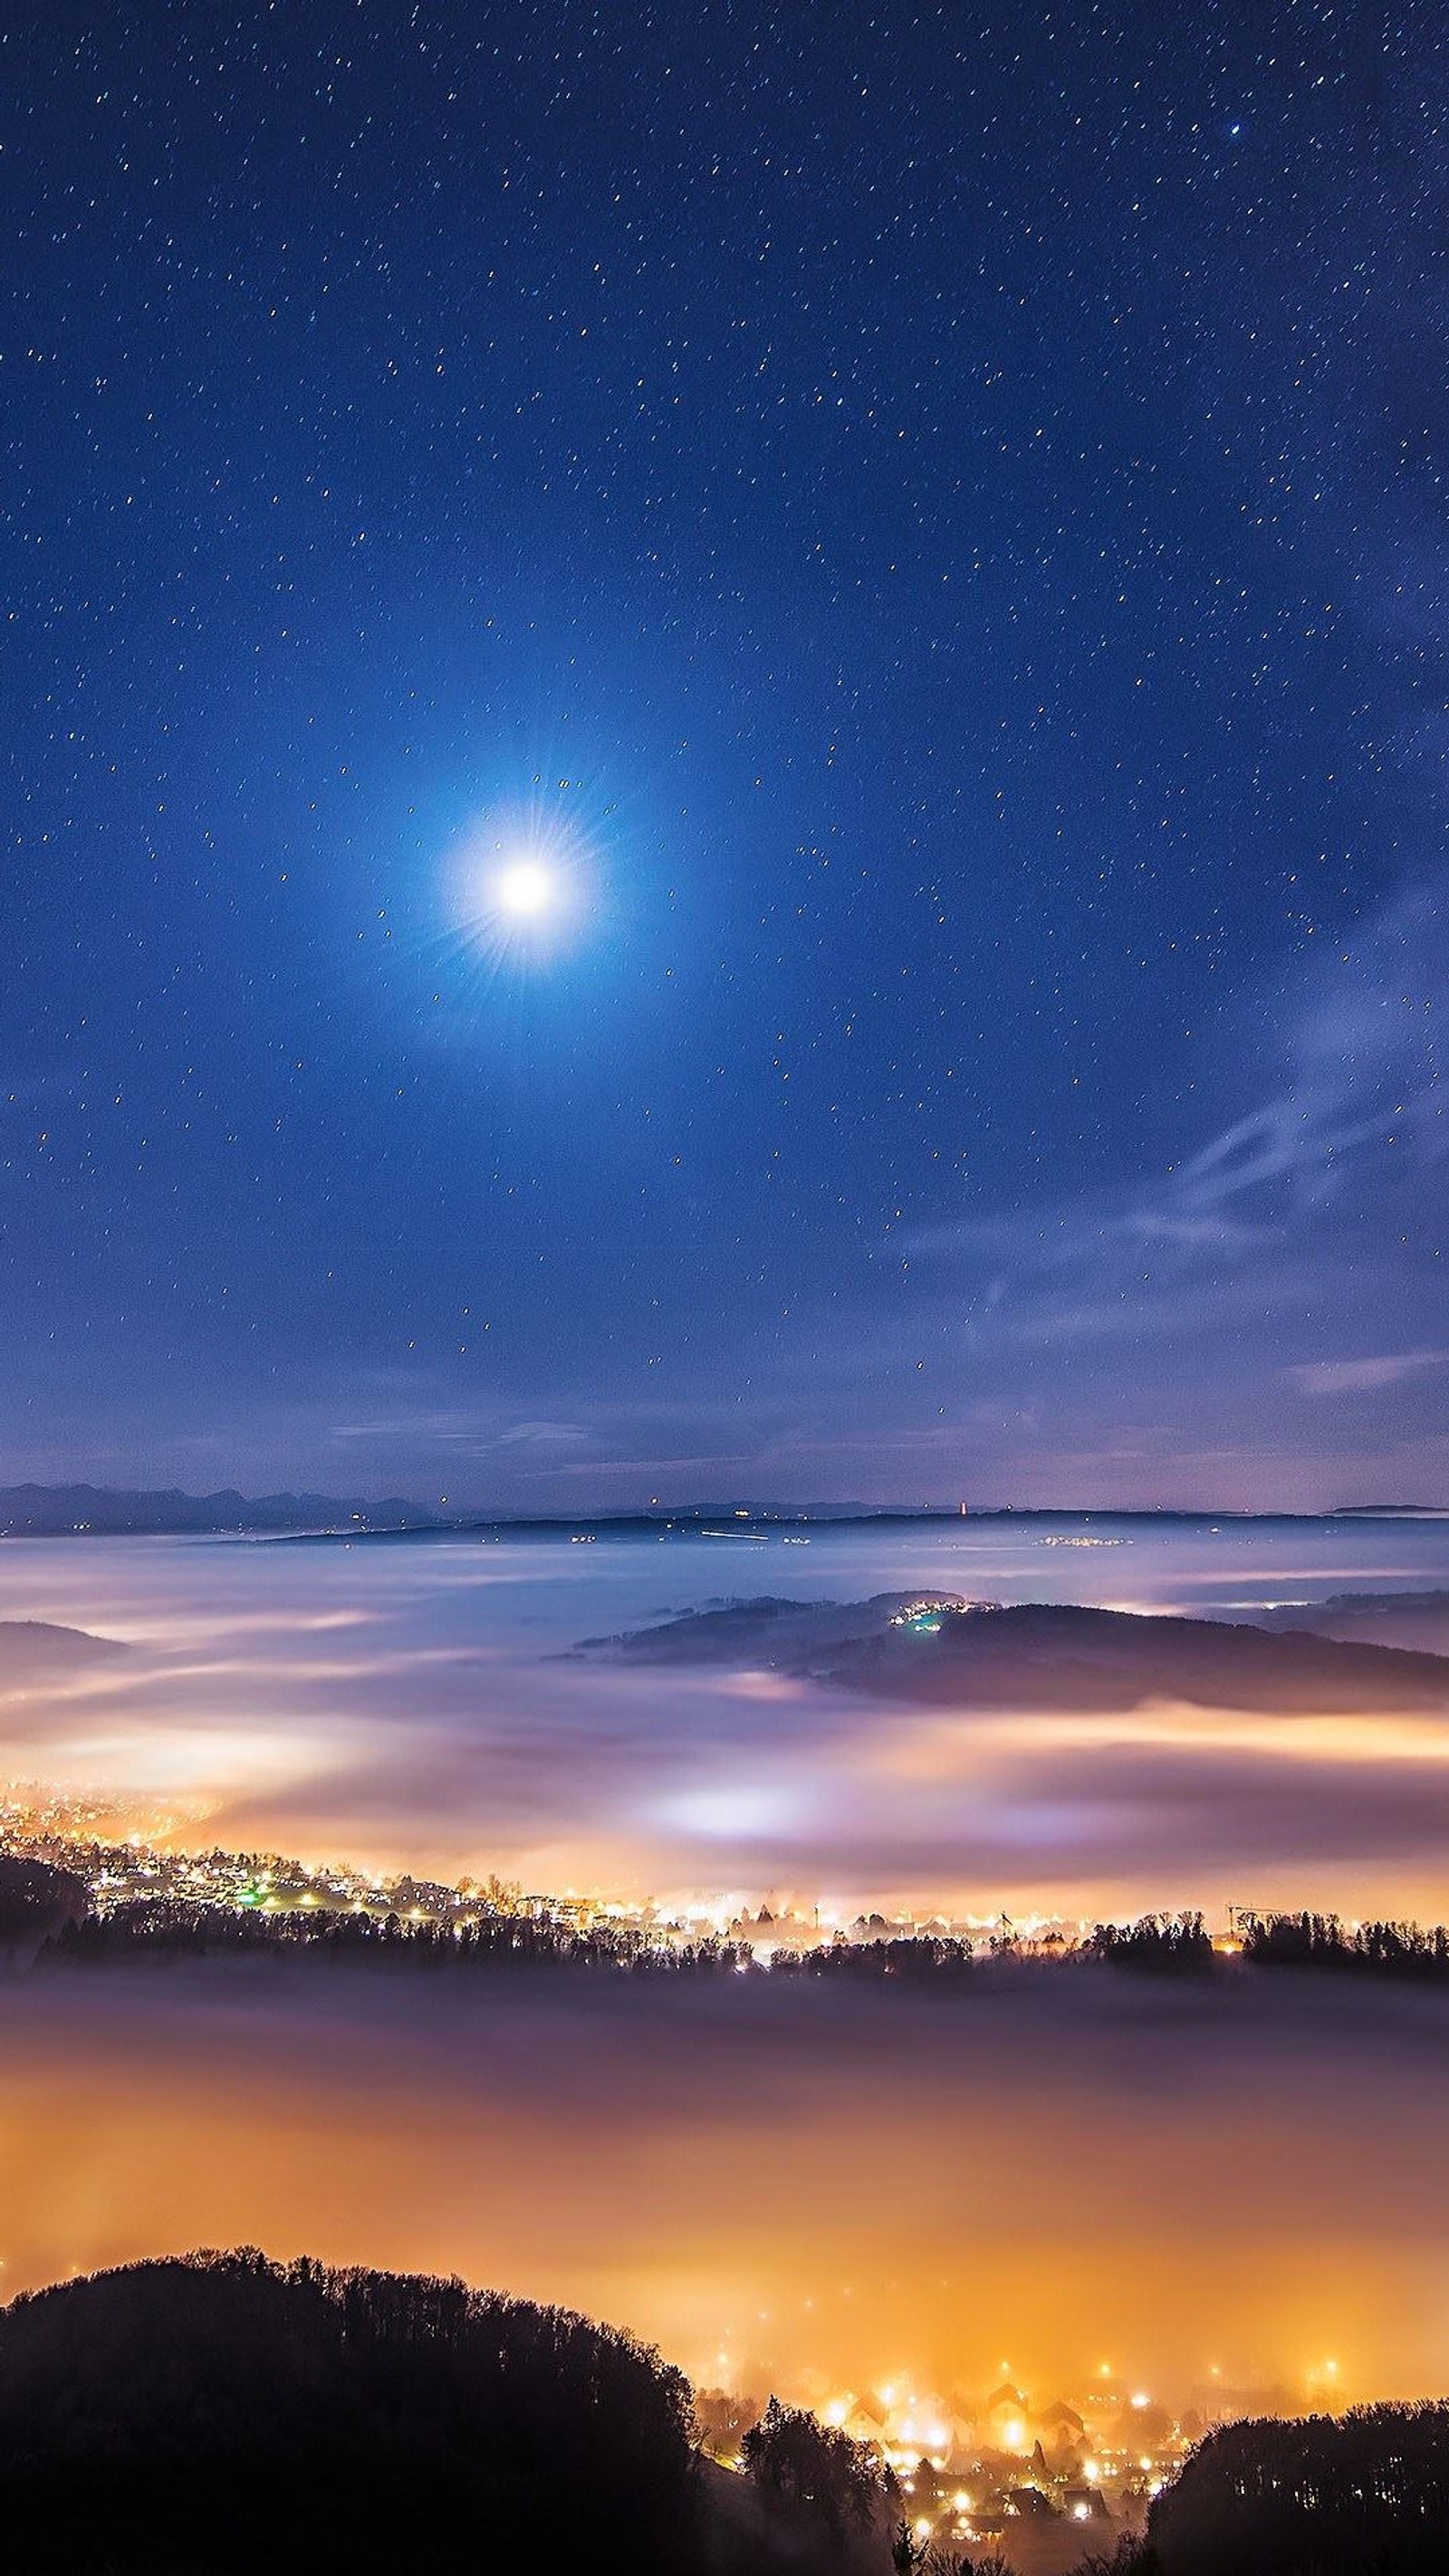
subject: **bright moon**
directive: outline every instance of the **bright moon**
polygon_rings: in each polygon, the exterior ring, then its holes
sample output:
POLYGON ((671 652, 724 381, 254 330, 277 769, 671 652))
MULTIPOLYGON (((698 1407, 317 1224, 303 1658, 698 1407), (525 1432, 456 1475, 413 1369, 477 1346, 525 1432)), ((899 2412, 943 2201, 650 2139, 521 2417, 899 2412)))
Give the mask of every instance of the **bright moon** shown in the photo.
POLYGON ((501 910, 516 918, 536 918, 550 909, 557 900, 556 880, 547 868, 535 860, 522 859, 506 867, 496 881, 496 897, 501 910))
POLYGON ((523 975, 547 969, 572 943, 592 902, 596 881, 592 849, 582 827, 537 799, 480 819, 454 849, 449 862, 449 906, 458 938, 495 971, 523 975))

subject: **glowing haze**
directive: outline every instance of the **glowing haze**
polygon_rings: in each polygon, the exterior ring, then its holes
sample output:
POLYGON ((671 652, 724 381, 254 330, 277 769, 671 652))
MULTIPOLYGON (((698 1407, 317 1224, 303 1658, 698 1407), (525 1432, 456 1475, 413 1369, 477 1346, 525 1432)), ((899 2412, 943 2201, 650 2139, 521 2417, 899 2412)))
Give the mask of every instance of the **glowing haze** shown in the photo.
MULTIPOLYGON (((894 1705, 763 1668, 665 1669, 572 1660, 568 1648, 730 1590, 848 1601, 927 1583, 1000 1600, 1060 1597, 1274 1618, 1267 1605, 1356 1589, 1423 1590, 1444 1564, 1443 1524, 1054 1524, 1061 1545, 1031 1522, 814 1532, 808 1547, 768 1540, 426 1541, 339 1543, 35 1542, 0 1551, 0 1610, 121 1640, 125 1654, 60 1665, 43 1688, 21 1670, 0 1703, 1 1772, 138 1798, 174 1815, 181 1837, 455 1874, 498 1869, 543 1890, 575 1886, 641 1895, 797 1892, 810 1902, 1104 1914, 1164 1905, 1314 1903, 1438 1918, 1449 1813, 1449 1717, 1441 1707, 1219 1708, 1165 1698, 1093 1711, 894 1705)), ((1420 1609, 1377 1620, 1380 1641, 1449 1646, 1449 1619, 1420 1609)))
POLYGON ((237 2241, 449 2272, 576 2304, 654 2335, 702 2381, 814 2394, 908 2379, 935 2392, 994 2385, 1003 2356, 1039 2402, 1079 2392, 1102 2361, 1179 2401, 1217 2369, 1225 2385, 1305 2391, 1331 2354, 1345 2395, 1426 2392, 1449 2377, 1440 2144, 1449 2110, 1444 1999, 1269 1990, 1213 2000, 1116 1979, 932 2004, 900 1995, 758 1989, 515 1991, 263 1965, 250 1973, 54 1972, 6 1991, 0 2188, 11 2286, 182 2243, 237 2241))
MULTIPOLYGON (((991 2384, 1003 2353, 1040 2402, 1079 2390, 1102 2356, 1178 2400, 1208 2378, 1302 2395, 1332 2353, 1345 2395, 1430 2390, 1449 2372, 1438 2144, 1448 2110, 1443 1997, 1282 1979, 1183 1990, 1071 1970, 951 1998, 724 1980, 699 1988, 441 1981, 259 1963, 236 1971, 42 1970, 5 1982, 0 2187, 10 2285, 197 2240, 441 2269, 574 2303, 656 2335, 700 2380, 811 2396, 898 2381, 940 2391, 991 2384)), ((138 1796, 172 1820, 173 1837, 583 1886, 801 1892, 848 1910, 869 1900, 1074 1913, 1235 1901, 1440 1913, 1449 1752, 1444 1709, 1311 1713, 1151 1704, 1112 1715, 898 1708, 760 1671, 662 1672, 561 1659, 572 1641, 690 1605, 729 1577, 819 1600, 939 1580, 1002 1598, 1052 1591, 1159 1608, 1254 1610, 1357 1586, 1405 1596, 1386 1633, 1430 1645, 1446 1625, 1439 1525, 1092 1523, 813 1532, 808 1550, 776 1540, 277 1544, 75 1541, 0 1549, 0 1609, 117 1639, 110 1655, 59 1642, 46 1679, 19 1630, 0 1631, 0 1729, 8 1771, 138 1796)))

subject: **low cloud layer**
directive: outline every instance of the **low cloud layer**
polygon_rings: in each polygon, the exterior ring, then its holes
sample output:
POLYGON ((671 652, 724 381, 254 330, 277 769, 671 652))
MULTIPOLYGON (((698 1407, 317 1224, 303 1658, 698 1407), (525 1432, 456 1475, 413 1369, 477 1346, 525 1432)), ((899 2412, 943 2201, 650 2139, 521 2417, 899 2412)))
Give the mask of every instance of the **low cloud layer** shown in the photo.
POLYGON ((116 1646, 68 1650, 42 1680, 0 1660, 0 1775, 137 1801, 139 1822, 168 1817, 178 1838, 456 1874, 497 1869, 532 1888, 711 1897, 792 1893, 850 1911, 874 1902, 974 1913, 1103 1913, 1226 1901, 1335 1904, 1349 1914, 1441 1912, 1449 1721, 1435 1666, 1382 1657, 1384 1646, 1444 1652, 1449 1630, 1432 1585, 1446 1548, 1443 1524, 1242 1524, 1194 1529, 1094 1524, 1092 1546, 1046 1544, 1029 1526, 980 1524, 814 1534, 809 1548, 636 1540, 586 1547, 438 1542, 293 1548, 220 1543, 28 1545, 0 1556, 0 1611, 98 1633, 116 1646), (818 1602, 926 1586, 1005 1600, 1072 1596, 1128 1610, 1208 1610, 1365 1641, 1378 1655, 1268 1637, 1251 1650, 1295 1668, 1292 1694, 1197 1675, 1161 1657, 1103 1689, 974 1693, 967 1675, 922 1694, 892 1672, 808 1679, 746 1637, 709 1667, 578 1661, 566 1652, 582 1636, 644 1626, 696 1605, 731 1578, 818 1602))
POLYGON ((1104 2358, 1136 2384, 1180 2396, 1218 2367, 1226 2384, 1303 2384, 1333 2354, 1346 2394, 1439 2388, 1449 2373, 1439 2145, 1449 2113, 1449 2023, 1442 1997, 1381 1988, 1345 1993, 1278 1977, 1232 1993, 1055 1970, 953 1998, 719 1982, 693 1989, 423 1979, 263 1963, 236 1971, 50 1971, 11 1981, 0 1998, 0 2161, 8 2287, 193 2243, 259 2242, 273 2251, 439 2270, 576 2305, 654 2336, 698 2378, 810 2394, 897 2379, 943 2390, 991 2386, 1003 2363, 1042 2400, 1082 2391, 1104 2358))

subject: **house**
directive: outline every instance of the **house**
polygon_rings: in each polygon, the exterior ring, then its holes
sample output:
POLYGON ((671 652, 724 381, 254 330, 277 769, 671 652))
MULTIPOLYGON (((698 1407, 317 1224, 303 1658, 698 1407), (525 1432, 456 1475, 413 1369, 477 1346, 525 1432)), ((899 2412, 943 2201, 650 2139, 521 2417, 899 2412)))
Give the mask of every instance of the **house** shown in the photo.
POLYGON ((1086 2483, 1076 2483, 1065 2486, 1061 2494, 1062 2507, 1069 2518, 1082 2523, 1110 2523, 1112 2518, 1100 2488, 1086 2483))
POLYGON ((983 2439, 993 2447, 1022 2454, 1030 2448, 1027 2401, 1023 2393, 1008 2382, 1003 2382, 987 2398, 979 2420, 979 2429, 983 2439))
POLYGON ((1083 2419, 1076 2409, 1063 2401, 1057 2401, 1045 2410, 1039 2420, 1040 2435, 1044 2442, 1059 2447, 1066 2442, 1076 2447, 1086 2440, 1086 2427, 1083 2419))

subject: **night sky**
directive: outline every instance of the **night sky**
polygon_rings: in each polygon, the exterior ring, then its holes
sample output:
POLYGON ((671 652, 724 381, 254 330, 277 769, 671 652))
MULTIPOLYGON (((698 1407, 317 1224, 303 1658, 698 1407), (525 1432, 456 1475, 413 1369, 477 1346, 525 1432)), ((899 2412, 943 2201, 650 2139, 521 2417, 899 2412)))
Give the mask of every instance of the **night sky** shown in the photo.
POLYGON ((883 6, 344 0, 31 0, 3 15, 3 1050, 0 1079, 0 1476, 387 1491, 529 1509, 702 1499, 1318 1504, 1449 1499, 1445 1142, 1434 1046, 1444 972, 1449 212, 1443 17, 1429 6, 883 6), (506 909, 518 866, 549 899, 536 919, 506 909))

